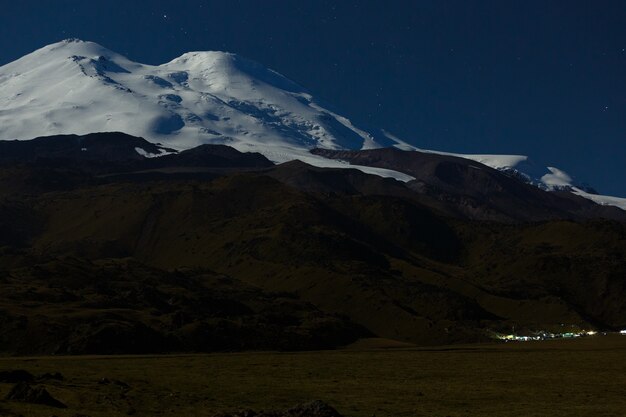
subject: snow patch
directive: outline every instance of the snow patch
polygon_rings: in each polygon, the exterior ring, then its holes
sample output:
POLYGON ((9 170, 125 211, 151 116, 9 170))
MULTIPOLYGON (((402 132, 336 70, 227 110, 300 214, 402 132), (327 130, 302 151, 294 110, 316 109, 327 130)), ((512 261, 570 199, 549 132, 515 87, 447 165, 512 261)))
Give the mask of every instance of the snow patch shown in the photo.
POLYGON ((566 189, 571 188, 573 184, 573 180, 571 176, 565 172, 557 168, 553 167, 546 167, 551 172, 541 177, 542 182, 547 185, 551 189, 566 189))
POLYGON ((626 211, 626 198, 600 195, 589 193, 581 189, 576 187, 572 187, 571 191, 575 194, 593 201, 598 204, 610 206, 614 206, 626 211))
POLYGON ((167 151, 163 149, 159 149, 159 153, 151 153, 142 148, 138 147, 135 147, 135 151, 140 155, 146 158, 155 158, 163 156, 174 153, 175 152, 167 152, 167 151))

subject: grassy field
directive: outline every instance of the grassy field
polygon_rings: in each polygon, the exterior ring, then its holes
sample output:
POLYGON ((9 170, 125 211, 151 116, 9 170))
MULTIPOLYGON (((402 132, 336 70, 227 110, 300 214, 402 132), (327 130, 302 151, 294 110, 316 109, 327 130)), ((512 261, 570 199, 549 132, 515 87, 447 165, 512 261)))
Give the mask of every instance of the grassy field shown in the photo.
MULTIPOLYGON (((345 416, 363 417, 406 416, 626 416, 626 337, 606 336, 573 340, 445 347, 428 349, 386 348, 386 343, 360 343, 352 349, 336 351, 296 353, 247 353, 153 356, 9 358, 0 358, 0 370, 25 369, 37 375, 47 372, 62 372, 65 380, 44 383, 49 392, 69 406, 66 410, 4 401, 0 402, 0 415, 73 417, 78 415, 110 417, 127 415, 146 416, 210 416, 219 411, 242 409, 278 409, 315 399, 325 400, 345 416), (111 383, 98 383, 106 377, 111 383)), ((0 398, 4 398, 12 385, 0 383, 0 398)))

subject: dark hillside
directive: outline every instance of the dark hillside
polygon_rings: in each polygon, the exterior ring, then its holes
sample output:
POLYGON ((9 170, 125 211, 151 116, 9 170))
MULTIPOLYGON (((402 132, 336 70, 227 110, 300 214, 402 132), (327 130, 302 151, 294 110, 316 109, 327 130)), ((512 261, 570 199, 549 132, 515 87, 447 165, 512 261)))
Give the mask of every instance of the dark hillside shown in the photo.
MULTIPOLYGON (((265 349, 307 349, 336 347, 366 334, 422 344, 436 344, 487 340, 491 331, 525 331, 574 329, 618 329, 626 326, 626 223, 610 220, 559 219, 532 223, 495 223, 465 219, 438 200, 420 194, 401 183, 351 170, 323 169, 296 162, 271 167, 254 167, 258 159, 221 147, 190 151, 188 177, 182 178, 175 162, 160 162, 172 170, 156 169, 157 177, 130 171, 100 175, 80 169, 11 164, 0 169, 0 310, 5 324, 1 351, 15 353, 61 353, 265 349), (130 335, 140 335, 150 342, 142 345, 130 335), (48 336, 34 339, 44 329, 48 336), (207 151, 217 159, 207 159, 207 151)), ((164 157, 174 160, 186 153, 164 157)))

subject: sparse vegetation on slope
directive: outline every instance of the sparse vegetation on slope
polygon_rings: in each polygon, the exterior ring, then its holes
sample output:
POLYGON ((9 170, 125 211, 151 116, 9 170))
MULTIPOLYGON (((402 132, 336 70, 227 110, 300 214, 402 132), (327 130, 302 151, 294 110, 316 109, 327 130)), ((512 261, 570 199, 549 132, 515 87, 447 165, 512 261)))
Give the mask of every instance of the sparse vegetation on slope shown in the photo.
POLYGON ((0 307, 12 333, 5 333, 2 351, 16 353, 140 352, 257 349, 307 349, 339 346, 366 333, 419 344, 437 344, 487 340, 490 331, 557 330, 562 327, 616 329, 625 326, 626 224, 608 220, 558 220, 540 223, 508 224, 471 221, 429 203, 401 183, 351 170, 321 169, 296 162, 273 167, 257 166, 258 158, 243 158, 235 150, 206 148, 194 154, 185 178, 178 177, 177 157, 161 163, 171 171, 161 171, 157 177, 146 177, 125 168, 124 176, 104 175, 78 167, 42 168, 36 163, 0 168, 0 255, 0 307), (249 311, 210 312, 216 298, 234 305, 244 304, 249 311), (231 170, 216 171, 210 162, 217 153, 234 164, 231 170), (49 184, 50 172, 77 180, 49 184), (32 341, 42 328, 48 331, 35 346, 32 341), (148 342, 133 341, 133 334, 148 342), (285 310, 266 314, 283 305, 285 310), (14 181, 16 172, 26 173, 14 181))

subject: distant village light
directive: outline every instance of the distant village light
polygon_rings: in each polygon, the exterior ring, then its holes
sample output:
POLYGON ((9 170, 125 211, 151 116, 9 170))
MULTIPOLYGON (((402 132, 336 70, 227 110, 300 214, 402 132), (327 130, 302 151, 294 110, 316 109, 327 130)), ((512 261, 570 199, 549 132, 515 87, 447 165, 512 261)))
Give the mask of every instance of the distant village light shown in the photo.
MULTIPOLYGON (((532 335, 504 334, 500 334, 496 333, 492 334, 493 337, 499 339, 506 341, 536 341, 554 339, 562 339, 577 338, 587 336, 594 336, 598 334, 598 332, 594 330, 580 330, 580 331, 560 333, 552 333, 545 331, 536 332, 532 335)), ((622 330, 619 334, 626 335, 626 330, 622 330)))

